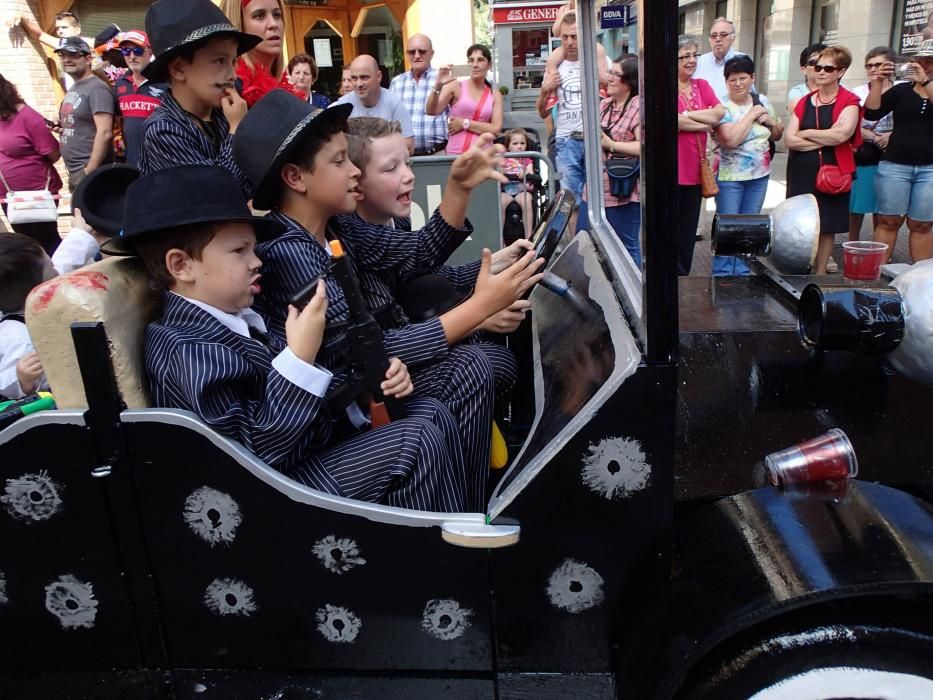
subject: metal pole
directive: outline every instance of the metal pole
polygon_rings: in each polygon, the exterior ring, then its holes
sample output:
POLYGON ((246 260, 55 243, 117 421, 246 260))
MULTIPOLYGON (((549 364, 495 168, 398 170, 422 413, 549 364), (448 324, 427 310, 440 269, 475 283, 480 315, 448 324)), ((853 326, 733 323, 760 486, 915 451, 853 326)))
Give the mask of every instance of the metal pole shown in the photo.
POLYGON ((678 1, 674 0, 639 0, 638 6, 640 83, 642 118, 641 202, 645 250, 644 318, 646 333, 646 363, 651 364, 676 363, 678 356, 678 278, 677 274, 678 220, 676 89, 676 64, 678 1))

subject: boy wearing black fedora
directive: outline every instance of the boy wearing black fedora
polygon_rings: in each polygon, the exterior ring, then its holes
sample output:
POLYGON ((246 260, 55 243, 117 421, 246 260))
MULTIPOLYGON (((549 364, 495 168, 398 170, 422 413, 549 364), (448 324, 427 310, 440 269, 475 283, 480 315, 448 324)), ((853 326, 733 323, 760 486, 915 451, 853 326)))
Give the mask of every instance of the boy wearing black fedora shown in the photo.
MULTIPOLYGON (((325 244, 328 238, 340 238, 360 280, 364 295, 378 286, 374 276, 385 271, 412 277, 441 263, 472 231, 464 216, 470 189, 491 176, 500 150, 488 148, 491 138, 484 138, 452 168, 437 228, 422 230, 421 235, 359 236, 354 230, 342 228, 338 216, 354 212, 358 199, 358 170, 347 157, 346 122, 351 106, 342 104, 321 111, 279 89, 266 95, 252 108, 240 126, 233 150, 239 164, 255 186, 254 203, 257 208, 272 210, 268 218, 286 228, 282 235, 257 247, 267 269, 262 293, 257 299, 257 309, 267 321, 271 335, 281 337, 285 329, 284 303, 316 276, 325 275, 331 262, 325 244)), ((479 347, 457 343, 493 314, 507 307, 540 278, 532 253, 495 275, 490 272, 491 256, 487 249, 480 265, 473 294, 460 305, 429 321, 412 325, 394 301, 381 308, 370 307, 383 329, 386 350, 409 366, 417 395, 437 399, 451 410, 459 425, 469 484, 468 509, 483 510, 485 505, 495 378, 493 364, 479 347)), ((325 276, 329 302, 327 324, 339 324, 348 318, 348 305, 338 282, 325 276)), ((340 351, 325 359, 336 374, 346 370, 340 351)))
POLYGON ((179 164, 217 165, 229 170, 248 198, 250 185, 232 158, 232 139, 247 110, 247 105, 235 89, 235 59, 261 42, 260 37, 238 31, 218 7, 209 0, 158 0, 147 11, 145 20, 146 30, 155 58, 141 73, 151 81, 170 85, 159 106, 143 125, 141 153, 138 166, 143 175, 179 164))
MULTIPOLYGON (((109 254, 138 254, 154 282, 165 290, 163 317, 148 326, 145 341, 145 362, 155 405, 191 410, 216 430, 240 442, 275 469, 311 487, 340 496, 429 511, 462 511, 464 490, 463 457, 455 443, 457 427, 452 416, 436 402, 413 400, 408 417, 337 443, 341 425, 330 417, 325 400, 333 375, 315 362, 324 330, 327 301, 323 283, 303 311, 288 306, 284 343, 268 339, 262 318, 249 307, 260 290, 261 262, 254 253, 255 240, 269 240, 283 229, 275 220, 253 218, 229 171, 213 166, 178 166, 140 178, 129 187, 126 197, 135 204, 120 234, 102 247, 109 254)), ((406 367, 394 357, 382 388, 385 395, 403 397, 412 390, 406 367)))

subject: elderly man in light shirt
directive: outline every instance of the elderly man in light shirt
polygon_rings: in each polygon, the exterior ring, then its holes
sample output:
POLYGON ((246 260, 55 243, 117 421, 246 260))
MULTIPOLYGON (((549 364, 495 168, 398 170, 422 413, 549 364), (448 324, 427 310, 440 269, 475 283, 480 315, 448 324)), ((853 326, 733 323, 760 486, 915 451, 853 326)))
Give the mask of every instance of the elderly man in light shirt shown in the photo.
POLYGON ((724 75, 724 67, 727 60, 742 53, 732 48, 735 38, 735 26, 730 20, 721 17, 714 20, 709 36, 711 51, 700 56, 697 62, 697 67, 693 77, 703 79, 707 81, 721 100, 728 96, 724 75))
POLYGON ((432 116, 425 113, 425 106, 429 93, 434 90, 437 77, 437 69, 431 66, 434 53, 432 42, 429 37, 423 34, 416 34, 408 40, 406 51, 411 67, 410 71, 400 74, 393 79, 389 90, 400 97, 411 118, 414 131, 414 156, 431 155, 443 150, 447 144, 449 108, 440 115, 432 116))

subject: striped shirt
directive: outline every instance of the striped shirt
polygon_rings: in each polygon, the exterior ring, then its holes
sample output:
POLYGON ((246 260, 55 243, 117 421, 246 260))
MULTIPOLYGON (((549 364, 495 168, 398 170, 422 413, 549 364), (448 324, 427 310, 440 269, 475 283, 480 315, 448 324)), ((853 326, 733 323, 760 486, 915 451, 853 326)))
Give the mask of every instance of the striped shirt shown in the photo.
POLYGON ((201 164, 218 166, 229 170, 240 185, 247 200, 252 197, 252 185, 235 162, 233 155, 233 136, 229 132, 228 123, 221 109, 213 109, 210 121, 202 122, 204 128, 199 128, 193 116, 186 112, 174 98, 170 89, 162 95, 162 103, 143 124, 142 137, 142 151, 139 161, 138 168, 143 175, 182 164, 201 164))
POLYGON ((434 86, 437 76, 437 69, 430 67, 422 77, 420 81, 416 81, 410 71, 398 75, 391 82, 389 90, 399 96, 410 115, 414 131, 414 147, 416 152, 430 150, 448 140, 448 127, 449 107, 439 116, 430 116, 425 113, 425 106, 429 95, 434 86))

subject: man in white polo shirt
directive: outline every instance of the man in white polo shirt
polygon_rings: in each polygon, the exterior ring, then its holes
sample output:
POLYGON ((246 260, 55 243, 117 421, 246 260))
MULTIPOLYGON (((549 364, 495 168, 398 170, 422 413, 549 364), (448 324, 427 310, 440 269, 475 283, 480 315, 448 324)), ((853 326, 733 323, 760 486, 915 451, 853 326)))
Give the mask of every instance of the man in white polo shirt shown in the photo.
POLYGON ((733 22, 723 17, 719 17, 713 21, 709 36, 711 51, 700 56, 697 62, 697 67, 693 77, 706 80, 720 99, 724 99, 728 94, 724 76, 724 64, 731 58, 742 53, 733 49, 732 46, 735 40, 735 30, 733 22))

